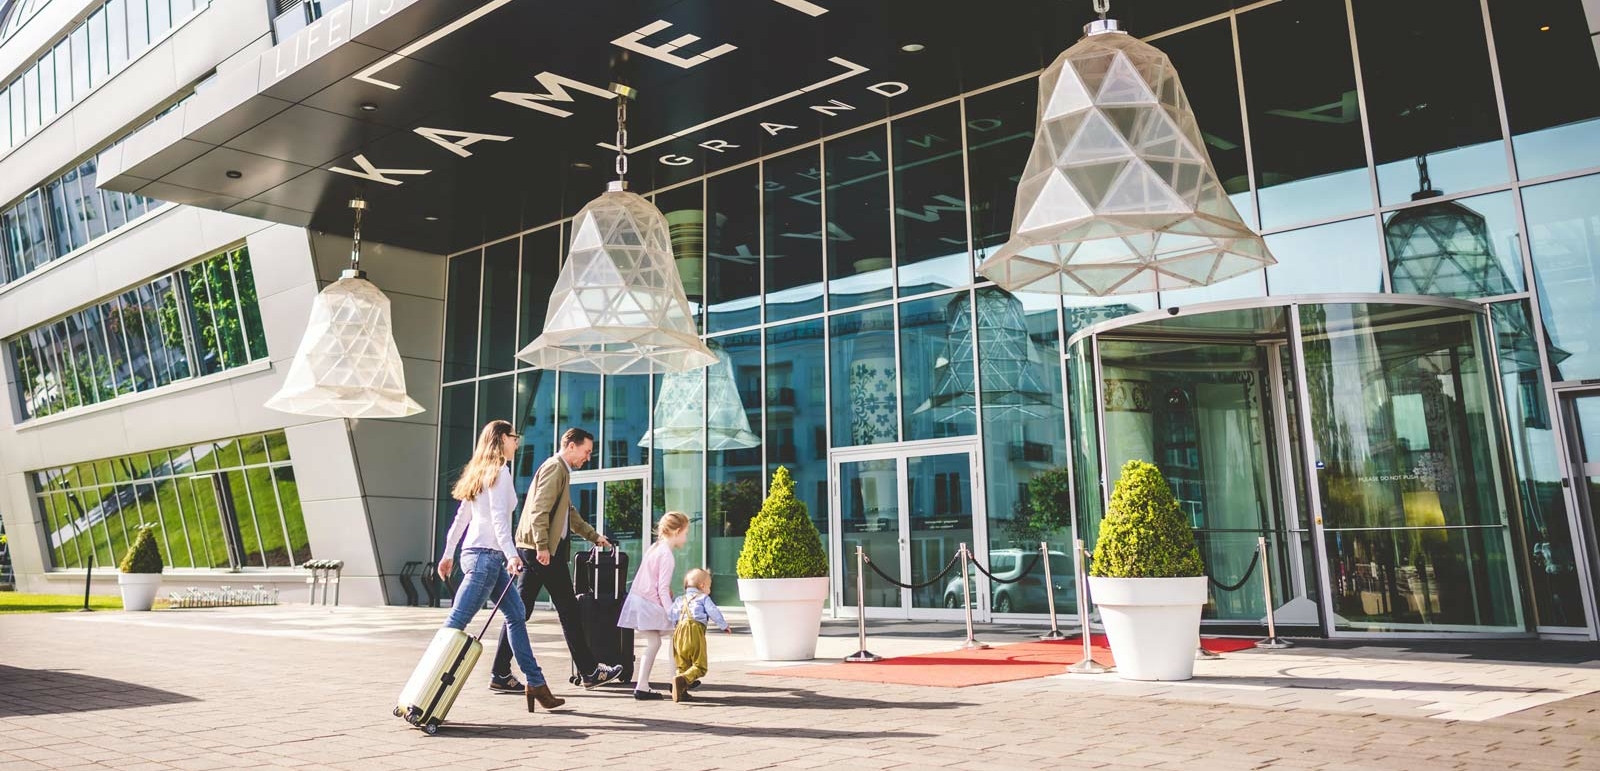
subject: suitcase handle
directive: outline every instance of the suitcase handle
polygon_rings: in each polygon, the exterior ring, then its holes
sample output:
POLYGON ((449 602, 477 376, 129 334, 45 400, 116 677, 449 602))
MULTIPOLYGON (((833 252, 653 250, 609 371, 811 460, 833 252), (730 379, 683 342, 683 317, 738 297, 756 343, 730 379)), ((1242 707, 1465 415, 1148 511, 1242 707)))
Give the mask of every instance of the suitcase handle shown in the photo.
POLYGON ((502 603, 507 595, 514 586, 516 582, 508 577, 507 586, 495 603, 490 614, 486 619, 484 627, 478 634, 476 639, 480 641, 486 633, 494 617, 498 612, 502 603))

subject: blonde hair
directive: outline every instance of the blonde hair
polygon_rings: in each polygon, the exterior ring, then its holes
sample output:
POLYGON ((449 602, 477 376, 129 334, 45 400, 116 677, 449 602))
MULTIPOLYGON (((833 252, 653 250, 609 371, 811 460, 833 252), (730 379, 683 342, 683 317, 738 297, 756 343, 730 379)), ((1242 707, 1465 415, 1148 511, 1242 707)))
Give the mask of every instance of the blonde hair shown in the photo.
POLYGON ((509 461, 502 452, 501 439, 507 435, 516 436, 512 424, 505 420, 491 420, 480 432, 472 458, 463 470, 452 490, 452 498, 463 501, 472 500, 485 489, 492 486, 500 471, 509 461))
POLYGON ((707 571, 701 568, 695 568, 690 570, 684 575, 684 588, 695 588, 706 591, 711 581, 711 574, 707 571))
POLYGON ((677 511, 667 511, 657 523, 656 533, 658 540, 664 540, 685 530, 689 525, 689 519, 684 513, 677 511))

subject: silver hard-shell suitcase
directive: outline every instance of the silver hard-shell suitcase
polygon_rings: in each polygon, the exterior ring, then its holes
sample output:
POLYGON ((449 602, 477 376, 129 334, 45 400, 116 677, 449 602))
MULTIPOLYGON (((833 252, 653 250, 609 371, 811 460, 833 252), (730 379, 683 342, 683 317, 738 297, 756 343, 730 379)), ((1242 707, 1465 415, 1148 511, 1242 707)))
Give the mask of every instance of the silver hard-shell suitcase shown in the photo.
POLYGON ((393 714, 406 719, 409 723, 430 735, 435 734, 449 711, 482 653, 481 638, 489 627, 507 593, 514 589, 516 581, 508 581, 506 588, 496 602, 482 629, 475 638, 461 630, 442 628, 437 633, 401 692, 393 714))

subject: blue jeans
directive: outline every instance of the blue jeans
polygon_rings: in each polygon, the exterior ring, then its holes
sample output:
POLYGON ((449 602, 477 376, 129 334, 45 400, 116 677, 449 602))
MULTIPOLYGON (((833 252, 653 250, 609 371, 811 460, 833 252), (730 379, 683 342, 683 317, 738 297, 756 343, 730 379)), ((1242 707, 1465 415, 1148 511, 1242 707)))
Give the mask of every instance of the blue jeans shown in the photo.
POLYGON ((465 578, 453 601, 445 627, 463 630, 486 601, 505 596, 500 607, 509 644, 519 667, 523 670, 527 684, 535 687, 545 685, 546 681, 532 651, 526 628, 526 612, 518 591, 505 591, 510 582, 505 556, 500 551, 472 548, 462 550, 461 565, 465 578))

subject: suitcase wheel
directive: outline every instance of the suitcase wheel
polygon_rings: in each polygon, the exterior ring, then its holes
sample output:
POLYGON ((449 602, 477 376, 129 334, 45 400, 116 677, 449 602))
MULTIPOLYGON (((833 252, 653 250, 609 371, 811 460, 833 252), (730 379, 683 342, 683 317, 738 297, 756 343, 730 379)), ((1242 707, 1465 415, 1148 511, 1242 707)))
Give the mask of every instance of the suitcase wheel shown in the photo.
POLYGON ((582 682, 581 676, 577 675, 573 675, 569 677, 569 682, 574 686, 580 686, 582 682))
POLYGON ((422 729, 428 736, 436 735, 440 724, 436 721, 431 721, 423 726, 422 729))
POLYGON ((401 707, 397 706, 393 710, 393 715, 396 717, 401 717, 405 714, 401 707))

